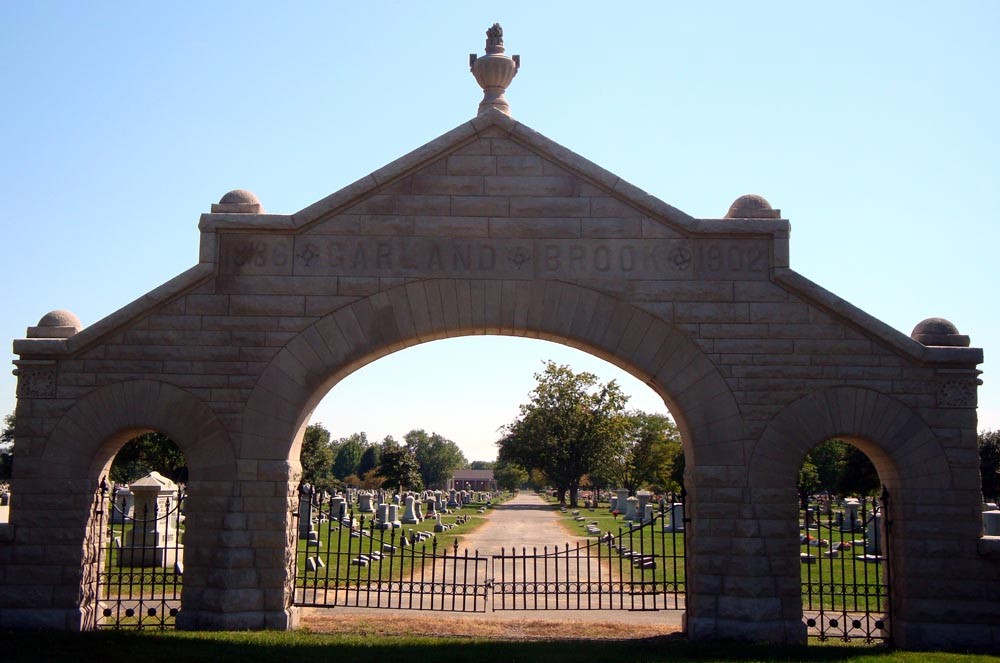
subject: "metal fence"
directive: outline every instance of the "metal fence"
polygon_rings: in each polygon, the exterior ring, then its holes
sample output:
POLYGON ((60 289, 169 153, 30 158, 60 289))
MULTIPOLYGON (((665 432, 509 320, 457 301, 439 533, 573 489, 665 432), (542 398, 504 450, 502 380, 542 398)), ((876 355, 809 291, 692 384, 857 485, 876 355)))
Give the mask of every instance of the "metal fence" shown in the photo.
POLYGON ((684 524, 679 503, 668 509, 661 505, 660 512, 644 523, 635 523, 615 533, 605 532, 591 543, 538 548, 504 549, 493 557, 493 610, 648 610, 683 609, 685 592, 684 524), (671 519, 668 514, 676 514, 679 518, 671 519))
POLYGON ((810 506, 800 513, 803 617, 809 637, 821 640, 836 640, 892 643, 890 590, 891 578, 889 562, 891 522, 888 517, 889 492, 884 489, 879 499, 865 499, 834 509, 831 502, 810 506))
POLYGON ((133 504, 129 493, 120 486, 109 487, 103 479, 94 506, 91 541, 96 548, 94 562, 97 570, 94 579, 96 607, 93 627, 99 629, 116 628, 173 628, 180 605, 183 568, 183 490, 176 497, 162 497, 137 505, 133 504))
POLYGON ((606 531, 589 544, 528 550, 502 549, 500 554, 488 556, 466 550, 460 553, 457 541, 449 546, 439 546, 437 536, 423 528, 394 527, 370 516, 348 512, 342 499, 308 499, 301 507, 295 571, 295 604, 305 606, 338 606, 472 612, 484 612, 491 593, 493 610, 645 610, 684 609, 684 525, 680 503, 661 510, 646 521, 619 529, 617 535, 606 531), (308 509, 308 524, 303 519, 302 509, 308 509))

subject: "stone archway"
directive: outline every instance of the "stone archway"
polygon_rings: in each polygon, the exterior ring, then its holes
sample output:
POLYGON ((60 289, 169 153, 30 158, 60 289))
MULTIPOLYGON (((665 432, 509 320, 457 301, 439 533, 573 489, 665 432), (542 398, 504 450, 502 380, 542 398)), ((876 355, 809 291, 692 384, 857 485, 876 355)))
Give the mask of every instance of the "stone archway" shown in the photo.
MULTIPOLYGON (((296 468, 301 435, 311 411, 336 382, 366 363, 409 345, 480 331, 537 338, 567 344, 611 361, 640 378, 664 398, 675 417, 684 439, 688 472, 716 475, 730 465, 742 465, 742 446, 746 436, 736 402, 716 367, 699 347, 676 328, 634 306, 593 290, 557 281, 482 282, 455 280, 410 283, 359 301, 330 314, 289 341, 262 373, 244 412, 244 447, 240 452, 245 461, 257 458, 274 464, 289 460, 289 467, 296 468), (420 322, 413 315, 434 299, 442 303, 420 322), (463 311, 483 311, 482 318, 462 320, 463 311), (489 306, 490 288, 495 289, 495 305, 489 306), (503 293, 510 299, 505 307, 503 293)), ((687 514, 693 521, 687 533, 690 553, 696 561, 699 526, 714 530, 716 521, 728 520, 733 498, 712 493, 702 499, 697 481, 691 481, 687 514), (698 510, 705 504, 705 516, 698 510)), ((274 518, 285 517, 290 551, 295 541, 292 503, 270 515, 274 518)), ((689 597, 706 590, 694 576, 688 583, 689 597)), ((285 601, 290 597, 294 571, 287 566, 285 601)), ((294 469, 289 476, 292 496, 299 477, 294 469)), ((697 607, 697 598, 688 601, 697 607)))
POLYGON ((946 526, 940 521, 944 514, 960 510, 962 503, 978 508, 979 498, 974 489, 963 488, 948 469, 946 448, 919 414, 894 398, 870 389, 847 386, 827 388, 803 396, 783 409, 769 423, 756 444, 748 464, 750 500, 746 506, 760 516, 759 525, 769 553, 770 577, 781 600, 780 610, 786 615, 800 614, 789 621, 789 630, 802 629, 801 610, 796 478, 807 452, 819 443, 836 437, 853 443, 871 459, 892 498, 889 518, 893 523, 891 555, 888 561, 892 576, 893 638, 898 645, 920 646, 919 627, 913 628, 908 621, 914 613, 914 606, 936 598, 925 577, 927 551, 947 547, 956 567, 937 569, 935 582, 946 583, 949 575, 963 573, 961 558, 976 560, 978 531, 974 519, 962 519, 946 526))
POLYGON ((201 218, 199 264, 85 330, 72 313, 52 312, 15 342, 18 397, 11 525, 0 533, 0 627, 79 628, 79 583, 64 582, 60 569, 79 562, 82 526, 53 543, 46 504, 69 506, 92 489, 92 456, 125 428, 153 427, 176 436, 204 466, 205 545, 185 586, 184 627, 290 628, 296 623, 288 586, 294 484, 299 472, 295 446, 312 407, 338 380, 365 363, 406 346, 447 336, 478 333, 524 335, 573 345, 617 364, 647 382, 675 412, 687 446, 692 525, 688 633, 691 638, 736 637, 758 640, 802 641, 788 590, 780 501, 788 490, 769 476, 802 459, 804 438, 849 434, 867 442, 897 474, 900 516, 936 529, 922 558, 901 564, 895 578, 907 592, 896 612, 906 644, 933 645, 961 631, 970 643, 990 641, 1000 611, 1000 568, 981 534, 976 457, 976 392, 982 353, 945 320, 926 320, 907 337, 797 274, 789 266, 789 223, 760 196, 740 196, 723 218, 694 219, 492 108, 365 178, 291 215, 267 214, 253 193, 232 191, 201 218), (53 579, 41 594, 20 584, 30 573, 53 579), (53 546, 52 564, 38 562, 39 547, 53 546), (170 418, 177 407, 190 414, 183 424, 170 418), (79 456, 78 435, 91 456, 79 456))
MULTIPOLYGON (((90 535, 93 503, 102 477, 106 475, 115 454, 132 436, 147 431, 159 431, 174 440, 185 456, 189 470, 188 490, 193 496, 189 503, 185 545, 194 553, 189 555, 184 601, 193 606, 201 604, 210 553, 217 554, 217 536, 225 510, 218 497, 230 495, 236 474, 236 461, 227 431, 212 411, 186 391, 168 383, 150 380, 137 380, 106 385, 82 398, 58 421, 48 438, 40 444, 37 458, 24 463, 33 479, 19 482, 25 506, 18 519, 26 524, 35 523, 30 535, 57 541, 83 540, 90 535)), ((81 563, 79 546, 73 545, 48 546, 50 558, 44 564, 58 563, 66 568, 78 567, 77 596, 54 591, 51 606, 36 605, 26 618, 39 625, 78 630, 94 623, 95 598, 93 594, 94 560, 90 556, 97 544, 84 544, 85 557, 81 563)), ((63 582, 69 590, 73 582, 67 577, 63 582)), ((42 589, 39 583, 33 583, 36 592, 42 589)))

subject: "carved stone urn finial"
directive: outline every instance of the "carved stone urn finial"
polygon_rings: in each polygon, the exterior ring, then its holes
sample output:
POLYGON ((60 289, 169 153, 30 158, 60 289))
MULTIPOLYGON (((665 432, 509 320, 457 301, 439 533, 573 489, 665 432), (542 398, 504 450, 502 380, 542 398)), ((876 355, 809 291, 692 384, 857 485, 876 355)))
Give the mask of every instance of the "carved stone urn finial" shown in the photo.
POLYGON ((510 107, 504 95, 506 89, 513 79, 520 67, 520 56, 515 54, 512 58, 504 55, 505 51, 503 44, 503 29, 497 22, 486 31, 486 55, 481 57, 470 54, 470 68, 478 83, 484 89, 484 97, 479 106, 479 115, 491 108, 495 108, 510 116, 510 107))

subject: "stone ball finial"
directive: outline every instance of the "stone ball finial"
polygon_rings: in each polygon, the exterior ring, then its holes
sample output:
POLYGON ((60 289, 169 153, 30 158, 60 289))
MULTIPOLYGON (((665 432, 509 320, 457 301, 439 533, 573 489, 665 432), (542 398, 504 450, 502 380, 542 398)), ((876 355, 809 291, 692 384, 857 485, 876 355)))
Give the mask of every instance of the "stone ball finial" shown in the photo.
POLYGON ((27 328, 27 338, 69 338, 80 331, 82 324, 77 316, 68 310, 54 310, 44 315, 39 321, 37 326, 27 328))
POLYGON ((211 205, 211 213, 225 213, 260 214, 264 212, 261 204, 257 196, 248 190, 241 189, 237 189, 228 192, 220 199, 219 203, 211 205))
POLYGON ((917 324, 911 333, 911 338, 927 346, 969 347, 970 343, 969 336, 960 334, 956 326, 951 322, 943 318, 934 317, 926 319, 917 324))
POLYGON ((754 194, 747 194, 739 197, 733 202, 724 218, 731 219, 741 218, 762 219, 776 219, 781 218, 779 209, 774 209, 771 205, 764 197, 754 194))
POLYGON ((519 70, 520 64, 520 56, 515 54, 512 58, 504 55, 505 51, 503 44, 503 29, 496 23, 486 31, 486 56, 478 57, 474 53, 469 56, 470 68, 477 81, 484 91, 484 97, 479 106, 478 113, 482 114, 491 108, 495 108, 509 115, 510 107, 504 95, 505 91, 519 70))

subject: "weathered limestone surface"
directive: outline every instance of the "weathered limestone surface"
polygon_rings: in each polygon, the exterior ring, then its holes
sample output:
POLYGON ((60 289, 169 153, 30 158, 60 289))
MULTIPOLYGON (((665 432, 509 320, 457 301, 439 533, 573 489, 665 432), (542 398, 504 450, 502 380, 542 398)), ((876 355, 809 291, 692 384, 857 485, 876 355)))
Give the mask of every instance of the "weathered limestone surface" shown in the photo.
POLYGON ((290 591, 299 444, 307 415, 335 383, 366 362, 414 344, 465 334, 507 334, 551 340, 578 347, 628 369, 664 397, 684 434, 690 496, 688 632, 695 639, 723 637, 799 642, 805 638, 799 593, 795 479, 803 457, 813 445, 834 436, 850 439, 870 455, 893 498, 893 628, 901 645, 933 646, 956 639, 975 645, 1000 645, 1000 566, 995 555, 982 552, 975 406, 981 350, 965 347, 928 347, 884 325, 789 269, 788 226, 775 209, 734 204, 733 210, 760 209, 757 218, 693 219, 493 109, 292 216, 267 214, 245 191, 201 217, 201 264, 89 328, 62 336, 36 334, 15 342, 19 379, 12 513, 13 541, 0 541, 0 628, 88 628, 95 602, 87 589, 93 560, 81 555, 97 483, 120 445, 138 430, 159 429, 182 446, 191 471, 182 628, 292 628, 297 622, 290 591))

